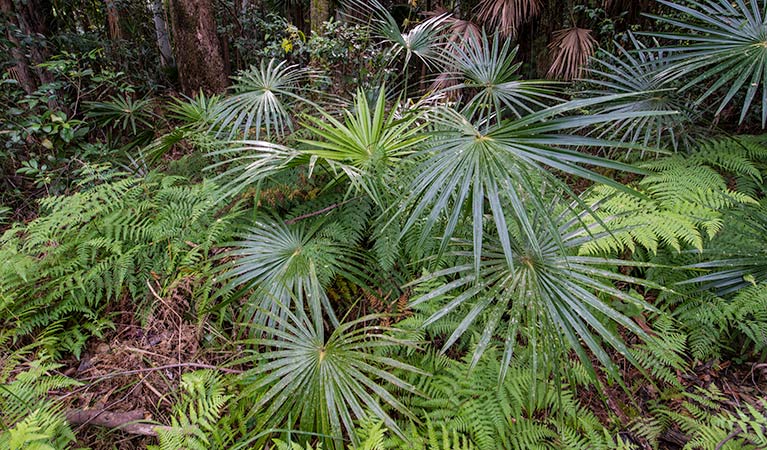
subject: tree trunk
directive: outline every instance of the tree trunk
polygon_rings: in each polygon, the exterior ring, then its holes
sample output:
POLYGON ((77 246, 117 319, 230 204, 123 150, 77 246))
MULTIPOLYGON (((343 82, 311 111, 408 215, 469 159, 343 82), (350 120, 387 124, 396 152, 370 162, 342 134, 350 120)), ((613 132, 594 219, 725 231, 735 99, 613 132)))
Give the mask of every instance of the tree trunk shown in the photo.
POLYGON ((311 31, 320 34, 322 30, 323 23, 329 19, 330 15, 330 0, 311 0, 310 7, 310 11, 311 31))
POLYGON ((216 29, 212 6, 210 0, 172 0, 170 4, 171 19, 173 28, 176 60, 182 91, 189 96, 194 95, 201 89, 207 93, 222 93, 228 84, 228 79, 216 29))
POLYGON ((24 2, 14 2, 14 0, 0 0, 0 12, 9 26, 6 29, 6 36, 11 46, 11 55, 14 65, 11 74, 19 83, 26 93, 32 93, 42 84, 52 82, 52 77, 43 69, 33 67, 46 61, 44 48, 41 44, 44 40, 44 34, 48 28, 48 20, 53 15, 45 8, 50 8, 50 3, 38 0, 28 0, 24 2))
POLYGON ((109 38, 114 41, 123 39, 123 35, 122 30, 120 24, 120 19, 119 12, 115 4, 115 0, 105 0, 105 3, 107 15, 107 21, 109 38))
POLYGON ((173 65, 173 56, 168 32, 163 0, 152 0, 152 7, 153 20, 155 28, 157 44, 159 49, 161 66, 166 67, 173 65))

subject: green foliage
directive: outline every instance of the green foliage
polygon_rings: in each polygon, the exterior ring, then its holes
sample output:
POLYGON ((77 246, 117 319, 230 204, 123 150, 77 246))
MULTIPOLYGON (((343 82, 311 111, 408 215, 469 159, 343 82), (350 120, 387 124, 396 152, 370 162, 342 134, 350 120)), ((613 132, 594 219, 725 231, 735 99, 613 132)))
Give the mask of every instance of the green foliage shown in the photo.
POLYGON ((399 117, 398 105, 386 115, 385 88, 381 87, 378 93, 376 103, 371 109, 363 90, 358 90, 354 100, 353 112, 346 111, 343 124, 327 112, 321 112, 324 120, 307 116, 308 124, 306 128, 322 140, 302 140, 308 147, 304 152, 329 164, 332 170, 342 172, 356 188, 363 191, 380 204, 382 200, 382 193, 387 183, 392 182, 392 168, 408 155, 413 153, 419 144, 429 137, 423 132, 424 125, 422 111, 404 112, 404 117, 399 117))
POLYGON ((511 40, 503 39, 496 33, 491 39, 483 29, 481 36, 477 34, 470 34, 465 41, 450 42, 445 57, 446 73, 442 76, 450 79, 454 77, 461 81, 453 86, 445 86, 439 91, 451 95, 462 93, 468 96, 464 108, 465 116, 481 121, 499 120, 511 114, 519 118, 545 106, 544 101, 560 102, 554 95, 551 84, 547 82, 521 80, 518 72, 523 63, 515 61, 518 48, 511 48, 511 40), (502 46, 499 41, 504 41, 502 46))
POLYGON ((584 244, 580 250, 582 254, 619 254, 626 250, 633 252, 639 247, 656 254, 663 247, 679 252, 686 249, 702 251, 706 242, 712 239, 722 230, 727 216, 726 211, 733 206, 754 204, 755 200, 748 194, 756 194, 753 186, 761 182, 761 167, 767 148, 747 136, 707 141, 696 151, 686 156, 679 154, 643 164, 651 173, 635 185, 644 196, 630 195, 610 187, 598 185, 587 196, 586 203, 595 205, 596 216, 603 220, 603 225, 592 220, 591 232, 598 238, 584 244), (737 189, 731 189, 729 177, 737 177, 737 189), (747 193, 740 192, 741 185, 747 193))
POLYGON ((230 396, 225 395, 224 382, 215 372, 207 371, 196 371, 182 375, 181 387, 183 391, 183 399, 174 406, 174 414, 169 428, 157 427, 159 445, 149 447, 150 450, 176 450, 180 449, 195 450, 208 450, 212 448, 208 434, 215 434, 217 422, 230 396))
POLYGON ((110 101, 102 102, 90 102, 86 104, 88 111, 86 115, 86 119, 93 119, 94 123, 100 126, 119 130, 123 132, 129 131, 133 134, 137 134, 140 128, 150 129, 154 127, 151 122, 155 117, 151 110, 152 104, 152 100, 148 98, 143 98, 135 100, 130 95, 118 95, 110 98, 110 101))
MULTIPOLYGON (((460 449, 467 448, 485 450, 516 448, 535 449, 601 449, 616 448, 613 439, 594 415, 579 404, 574 394, 579 385, 564 386, 560 390, 530 370, 530 353, 520 349, 522 355, 499 384, 499 376, 503 368, 495 349, 488 349, 490 355, 472 369, 470 359, 463 362, 446 359, 421 361, 421 365, 434 364, 432 377, 420 379, 418 386, 427 396, 406 398, 415 414, 427 423, 427 433, 420 432, 417 449, 460 449), (442 424, 436 431, 431 424, 442 424)), ((572 378, 577 379, 580 372, 580 384, 587 379, 585 368, 572 361, 572 378)))
POLYGON ((367 316, 340 324, 326 335, 321 316, 309 317, 301 307, 294 312, 286 311, 283 316, 271 315, 276 327, 252 326, 263 337, 243 342, 250 348, 241 362, 247 362, 255 367, 243 375, 243 395, 256 400, 252 415, 259 420, 259 428, 299 425, 299 429, 329 437, 325 443, 332 448, 342 448, 340 443, 344 433, 356 443, 357 438, 354 432, 354 419, 360 420, 373 416, 384 422, 388 429, 404 437, 397 423, 382 407, 382 402, 406 417, 412 417, 407 408, 380 383, 415 393, 415 387, 390 372, 395 369, 420 373, 419 369, 392 358, 381 355, 376 350, 411 344, 397 336, 398 331, 370 325, 377 316, 367 316))
MULTIPOLYGON (((402 230, 408 230, 417 222, 423 222, 422 235, 424 240, 437 225, 444 230, 441 239, 443 250, 454 234, 461 219, 471 220, 475 263, 479 264, 484 233, 485 214, 492 214, 493 232, 499 239, 508 262, 515 257, 509 243, 507 217, 515 217, 528 232, 532 228, 527 217, 527 205, 544 216, 551 211, 542 194, 541 178, 555 189, 571 192, 564 182, 548 170, 554 168, 564 173, 626 189, 621 185, 583 166, 608 168, 632 172, 637 170, 630 166, 578 152, 573 148, 583 144, 598 147, 612 145, 608 142, 569 134, 572 130, 587 125, 613 120, 617 116, 567 116, 563 114, 609 100, 604 97, 585 101, 572 101, 529 114, 520 119, 502 121, 494 125, 479 121, 472 122, 465 115, 448 108, 435 109, 430 116, 434 124, 432 138, 412 158, 414 164, 408 168, 411 182, 401 194, 403 205, 394 205, 409 218, 402 230)), ((623 117, 642 115, 638 111, 623 117)))
POLYGON ((63 376, 50 374, 61 365, 51 364, 44 359, 31 362, 27 370, 17 374, 14 380, 9 382, 3 378, 4 384, 0 384, 0 442, 0 448, 12 450, 58 450, 66 448, 75 438, 61 411, 60 406, 46 398, 49 390, 66 388, 79 385, 79 383, 63 376))
POLYGON ((314 91, 310 85, 312 78, 319 77, 318 74, 308 69, 289 64, 285 61, 272 60, 262 61, 258 67, 252 67, 235 77, 234 94, 220 102, 214 125, 223 130, 230 130, 230 138, 241 135, 246 139, 252 135, 258 140, 262 137, 279 139, 294 129, 291 110, 302 104, 312 104, 306 97, 314 91))
POLYGON ((2 236, 0 283, 0 301, 5 312, 3 327, 11 327, 18 337, 52 326, 62 328, 55 351, 73 351, 78 355, 89 335, 99 335, 110 322, 102 315, 105 305, 128 296, 138 303, 147 298, 149 283, 170 283, 176 278, 205 272, 209 264, 205 259, 212 247, 228 236, 237 211, 218 215, 219 209, 216 205, 218 190, 214 184, 186 185, 183 179, 153 174, 144 179, 131 178, 103 183, 69 196, 49 197, 40 202, 44 213, 28 225, 15 225, 2 236))
POLYGON ((756 108, 761 110, 762 129, 767 122, 767 71, 764 64, 767 59, 767 3, 761 0, 731 2, 727 0, 702 0, 689 6, 680 2, 659 0, 660 3, 686 15, 682 20, 656 15, 649 16, 662 23, 669 24, 676 28, 670 32, 654 32, 649 34, 658 38, 671 40, 677 43, 661 48, 671 54, 665 57, 670 66, 657 75, 658 80, 683 78, 686 83, 681 89, 683 93, 708 81, 707 88, 695 102, 699 104, 716 94, 726 91, 716 111, 717 116, 732 102, 738 93, 743 94, 739 123, 743 122, 756 98, 756 108), (762 93, 761 100, 756 95, 761 88, 762 93))
POLYGON ((360 262, 363 258, 352 244, 360 237, 354 235, 354 230, 345 229, 340 222, 316 221, 309 226, 302 222, 291 226, 273 219, 263 219, 252 226, 242 240, 231 244, 235 248, 226 254, 234 260, 222 268, 227 271, 222 276, 230 289, 234 287, 255 288, 251 303, 245 310, 248 319, 260 323, 268 322, 269 314, 284 314, 293 303, 299 308, 309 307, 319 317, 319 311, 323 309, 334 324, 339 323, 325 289, 338 276, 357 281, 363 272, 360 262))
POLYGON ((616 43, 617 54, 603 51, 598 57, 592 58, 583 95, 587 97, 620 94, 633 94, 603 105, 599 105, 593 109, 593 113, 620 113, 639 110, 665 112, 670 114, 647 117, 638 117, 610 122, 598 127, 595 132, 599 137, 625 142, 630 142, 660 148, 687 149, 694 144, 696 131, 694 122, 699 113, 686 96, 677 91, 678 80, 658 79, 657 74, 663 72, 671 64, 666 57, 668 54, 665 50, 649 49, 632 34, 629 37, 634 48, 629 50, 616 43))
POLYGON ((765 426, 767 420, 762 409, 767 406, 763 401, 757 405, 745 403, 733 412, 723 408, 726 399, 718 388, 714 384, 707 390, 700 389, 695 392, 682 394, 675 406, 670 407, 662 404, 656 404, 653 408, 653 414, 651 418, 638 421, 634 424, 634 431, 646 438, 657 448, 658 438, 663 431, 676 426, 691 439, 684 445, 684 450, 712 450, 717 449, 736 450, 755 450, 763 448, 767 443, 765 435, 765 426))
POLYGON ((678 303, 674 310, 674 314, 680 322, 685 325, 692 354, 696 359, 704 361, 713 358, 719 358, 730 353, 737 359, 747 358, 749 354, 757 354, 767 349, 767 287, 765 283, 740 289, 732 299, 725 299, 707 294, 692 295, 678 303))
POLYGON ((470 308, 442 347, 445 352, 476 321, 484 322, 484 330, 475 350, 472 365, 476 363, 496 335, 501 335, 505 342, 503 365, 510 363, 520 333, 536 354, 541 351, 541 368, 534 364, 533 370, 549 369, 561 355, 562 348, 568 346, 576 352, 583 363, 592 369, 586 347, 612 376, 617 376, 609 355, 602 347, 602 343, 608 344, 636 365, 622 338, 609 328, 608 323, 619 325, 644 339, 648 336, 635 322, 603 299, 608 298, 634 306, 639 310, 656 310, 642 299, 615 288, 613 281, 663 288, 648 281, 624 275, 616 270, 616 266, 638 265, 629 261, 597 257, 577 256, 577 250, 592 238, 578 225, 582 218, 565 212, 556 217, 530 216, 531 229, 521 220, 508 222, 508 234, 499 238, 486 237, 483 244, 481 261, 476 253, 480 250, 469 241, 456 241, 457 250, 447 255, 456 257, 453 265, 422 278, 426 280, 447 276, 451 281, 413 300, 413 305, 429 302, 449 292, 456 292, 455 297, 440 305, 439 309, 427 319, 424 325, 433 323, 465 306, 470 308), (552 224, 557 231, 550 232, 552 224))
POLYGON ((378 0, 342 0, 342 5, 346 8, 348 17, 352 21, 358 20, 359 15, 364 16, 363 22, 367 22, 373 33, 391 45, 390 61, 396 61, 399 54, 404 54, 404 66, 406 71, 411 60, 414 56, 427 65, 434 65, 441 56, 444 34, 447 27, 447 14, 438 15, 423 21, 406 32, 402 31, 399 25, 387 8, 382 5, 378 0))

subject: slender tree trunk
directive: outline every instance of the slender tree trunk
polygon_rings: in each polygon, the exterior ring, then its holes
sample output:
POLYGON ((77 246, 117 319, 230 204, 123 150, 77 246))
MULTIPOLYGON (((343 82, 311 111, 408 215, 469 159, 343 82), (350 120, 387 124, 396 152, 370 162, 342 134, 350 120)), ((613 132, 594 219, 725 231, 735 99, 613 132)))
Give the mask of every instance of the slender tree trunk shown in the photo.
POLYGON ((194 95, 201 89, 207 93, 218 93, 223 92, 228 84, 228 75, 216 31, 216 25, 210 0, 172 0, 170 4, 171 17, 173 29, 176 59, 182 91, 188 95, 194 95))
POLYGON ((155 28, 157 44, 160 54, 160 62, 163 67, 173 66, 173 55, 167 25, 163 0, 152 0, 152 7, 153 20, 155 28))
POLYGON ((323 23, 327 21, 330 17, 330 0, 311 0, 310 7, 310 19, 311 31, 320 34, 322 30, 323 23))

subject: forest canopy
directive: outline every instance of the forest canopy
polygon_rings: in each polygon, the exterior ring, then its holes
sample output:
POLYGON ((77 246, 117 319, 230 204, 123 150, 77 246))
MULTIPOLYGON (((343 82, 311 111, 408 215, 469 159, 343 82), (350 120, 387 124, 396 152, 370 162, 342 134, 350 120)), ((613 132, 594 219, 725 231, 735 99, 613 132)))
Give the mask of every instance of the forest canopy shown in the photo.
POLYGON ((767 0, 0 0, 0 449, 219 449, 252 450, 767 449, 767 134, 767 0))

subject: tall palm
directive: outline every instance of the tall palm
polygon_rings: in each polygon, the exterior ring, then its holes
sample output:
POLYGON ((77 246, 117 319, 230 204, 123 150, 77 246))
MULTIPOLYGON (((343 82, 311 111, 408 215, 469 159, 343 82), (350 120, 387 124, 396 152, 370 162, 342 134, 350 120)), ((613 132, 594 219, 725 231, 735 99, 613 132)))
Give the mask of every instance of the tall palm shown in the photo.
POLYGON ((767 2, 763 0, 752 0, 748 2, 741 0, 700 0, 689 4, 666 0, 657 0, 662 4, 685 15, 687 21, 665 16, 648 15, 656 20, 682 30, 678 31, 647 33, 652 36, 677 42, 661 48, 672 53, 665 58, 672 65, 658 75, 660 80, 676 79, 681 78, 686 82, 680 89, 684 92, 709 82, 706 90, 696 99, 699 104, 712 97, 715 93, 724 92, 715 114, 721 113, 739 92, 745 94, 739 120, 742 124, 761 89, 761 100, 756 100, 756 108, 761 110, 762 128, 767 124, 767 45, 767 2))
MULTIPOLYGON (((573 215, 568 207, 565 212, 556 217, 556 204, 547 213, 533 213, 528 223, 510 217, 504 243, 499 235, 488 236, 482 243, 482 258, 477 272, 475 254, 477 244, 469 241, 455 240, 456 249, 447 255, 454 257, 454 265, 423 277, 414 284, 447 277, 448 282, 411 302, 413 306, 447 296, 440 308, 426 320, 425 326, 459 310, 465 315, 444 344, 443 351, 448 349, 476 322, 484 322, 483 332, 476 345, 472 361, 473 366, 497 335, 505 341, 503 372, 508 368, 518 337, 523 335, 535 355, 543 354, 544 359, 560 355, 563 347, 572 348, 588 368, 594 370, 586 348, 616 377, 615 367, 603 346, 607 345, 634 362, 622 338, 608 323, 616 324, 644 339, 649 338, 643 329, 613 306, 612 301, 628 303, 646 311, 656 311, 648 303, 614 287, 614 282, 647 285, 652 284, 617 272, 617 266, 635 264, 629 261, 615 260, 599 257, 578 256, 579 247, 592 238, 580 224, 583 214, 573 215), (512 249, 513 258, 507 258, 507 247, 512 249), (548 220, 553 220, 557 227, 552 230, 548 220)), ((539 357, 533 356, 533 366, 538 365, 539 357)))

